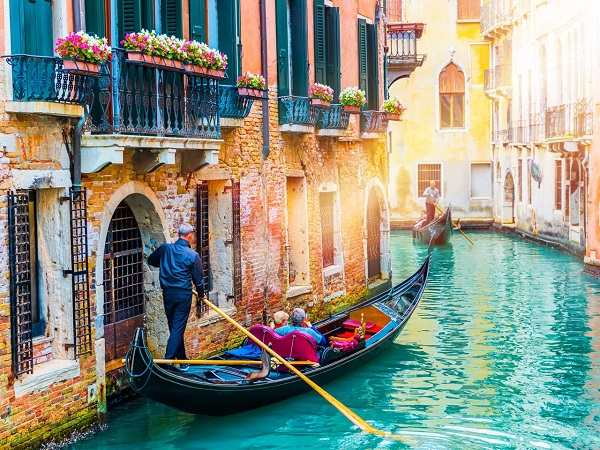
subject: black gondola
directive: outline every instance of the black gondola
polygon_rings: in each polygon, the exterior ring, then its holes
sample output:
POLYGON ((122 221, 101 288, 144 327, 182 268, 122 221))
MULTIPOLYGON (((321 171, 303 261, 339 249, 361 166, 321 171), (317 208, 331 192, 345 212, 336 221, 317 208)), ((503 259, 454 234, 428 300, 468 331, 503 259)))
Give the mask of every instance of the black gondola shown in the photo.
POLYGON ((444 245, 449 242, 452 234, 453 228, 451 214, 451 209, 449 206, 443 214, 425 226, 413 230, 413 237, 422 243, 428 245, 444 245))
MULTIPOLYGON (((178 409, 195 414, 214 415, 224 415, 239 412, 279 401, 310 389, 302 380, 287 371, 272 369, 265 378, 250 382, 246 378, 249 373, 258 371, 257 367, 243 366, 227 367, 216 365, 192 366, 185 372, 172 367, 155 364, 146 344, 143 328, 138 328, 126 357, 125 368, 129 375, 129 380, 133 389, 152 399, 178 409)), ((318 383, 323 383, 342 375, 353 367, 360 366, 369 358, 375 355, 398 335, 418 305, 424 290, 429 270, 429 256, 418 271, 401 283, 387 291, 370 298, 317 324, 317 328, 328 337, 348 335, 347 324, 360 319, 363 330, 369 330, 356 349, 345 351, 328 347, 319 351, 319 364, 302 369, 305 374, 318 383)), ((225 354, 213 357, 217 360, 234 358, 225 354)))

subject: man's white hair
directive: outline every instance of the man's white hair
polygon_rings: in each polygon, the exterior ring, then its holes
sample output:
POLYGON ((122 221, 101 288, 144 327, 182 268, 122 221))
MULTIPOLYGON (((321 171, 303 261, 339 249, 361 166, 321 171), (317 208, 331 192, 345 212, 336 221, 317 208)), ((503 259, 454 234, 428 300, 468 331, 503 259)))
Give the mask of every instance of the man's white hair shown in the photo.
POLYGON ((179 226, 178 233, 179 237, 183 237, 188 235, 194 231, 194 229, 190 224, 184 223, 179 226))

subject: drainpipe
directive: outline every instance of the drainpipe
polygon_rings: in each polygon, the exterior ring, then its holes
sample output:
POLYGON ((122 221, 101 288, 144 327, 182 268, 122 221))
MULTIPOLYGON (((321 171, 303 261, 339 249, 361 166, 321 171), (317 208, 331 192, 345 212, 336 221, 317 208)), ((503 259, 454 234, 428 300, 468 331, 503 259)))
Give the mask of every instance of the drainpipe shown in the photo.
MULTIPOLYGON (((260 0, 260 26, 261 48, 261 69, 262 75, 268 83, 269 78, 268 74, 267 45, 268 47, 267 34, 266 9, 266 0, 260 0)), ((265 160, 269 154, 269 96, 267 92, 266 98, 263 98, 262 103, 262 110, 263 114, 262 123, 262 131, 263 144, 262 155, 265 160)))

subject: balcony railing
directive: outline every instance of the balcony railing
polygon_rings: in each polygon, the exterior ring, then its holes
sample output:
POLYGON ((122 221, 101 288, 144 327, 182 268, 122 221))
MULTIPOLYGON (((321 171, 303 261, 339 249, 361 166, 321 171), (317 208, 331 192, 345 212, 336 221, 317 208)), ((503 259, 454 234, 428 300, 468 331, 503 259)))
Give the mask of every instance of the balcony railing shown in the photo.
POLYGON ((512 75, 512 66, 507 64, 500 64, 491 69, 485 70, 484 75, 484 88, 487 92, 498 90, 509 89, 511 85, 512 75))
POLYGON ((190 75, 174 68, 150 67, 127 61, 125 52, 120 49, 113 49, 113 64, 103 66, 100 77, 96 80, 90 120, 87 127, 94 134, 128 134, 217 139, 221 137, 219 113, 219 80, 210 78, 190 75))
POLYGON ((585 99, 572 104, 565 104, 553 107, 547 108, 545 115, 545 135, 547 139, 562 138, 581 138, 592 135, 593 129, 593 113, 591 103, 585 99))
POLYGON ((525 121, 519 121, 514 124, 512 129, 511 138, 510 142, 517 144, 521 144, 525 145, 530 143, 530 129, 528 123, 525 121))
POLYGON ((253 101, 251 98, 239 96, 237 87, 228 85, 220 85, 220 95, 219 106, 220 116, 225 118, 242 119, 247 117, 253 105, 253 101))
POLYGON ((481 24, 480 26, 482 35, 487 35, 495 31, 500 28, 507 27, 510 25, 512 17, 512 9, 511 0, 490 0, 481 6, 481 24))
POLYGON ((417 53, 417 41, 422 35, 424 24, 420 23, 391 23, 387 25, 387 57, 389 65, 404 66, 408 68, 414 68, 422 65, 425 59, 425 55, 417 53))
POLYGON ((12 70, 12 100, 18 102, 38 101, 77 104, 83 104, 90 101, 92 91, 91 87, 94 82, 94 77, 63 71, 63 62, 62 58, 24 55, 12 55, 5 58, 12 70))
POLYGON ((317 119, 317 108, 314 108, 311 104, 310 98, 306 97, 292 96, 279 97, 279 123, 282 125, 293 125, 314 126, 317 119))
POLYGON ((387 116, 385 112, 381 111, 361 111, 360 127, 361 133, 382 133, 386 131, 388 122, 387 116))
POLYGON ((343 106, 340 104, 333 104, 328 108, 323 108, 319 113, 317 121, 317 127, 321 129, 338 129, 343 130, 348 128, 350 114, 343 111, 343 106))

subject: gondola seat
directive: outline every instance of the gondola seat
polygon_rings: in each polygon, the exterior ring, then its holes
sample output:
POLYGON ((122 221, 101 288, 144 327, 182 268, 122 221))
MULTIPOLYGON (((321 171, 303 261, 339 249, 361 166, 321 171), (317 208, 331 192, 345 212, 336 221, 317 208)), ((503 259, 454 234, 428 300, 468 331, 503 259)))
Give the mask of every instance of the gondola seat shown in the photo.
POLYGON ((319 358, 317 351, 317 345, 315 339, 300 331, 294 331, 284 336, 279 335, 272 328, 258 324, 251 327, 249 331, 264 343, 271 347, 275 352, 289 360, 306 360, 318 362, 319 358))

